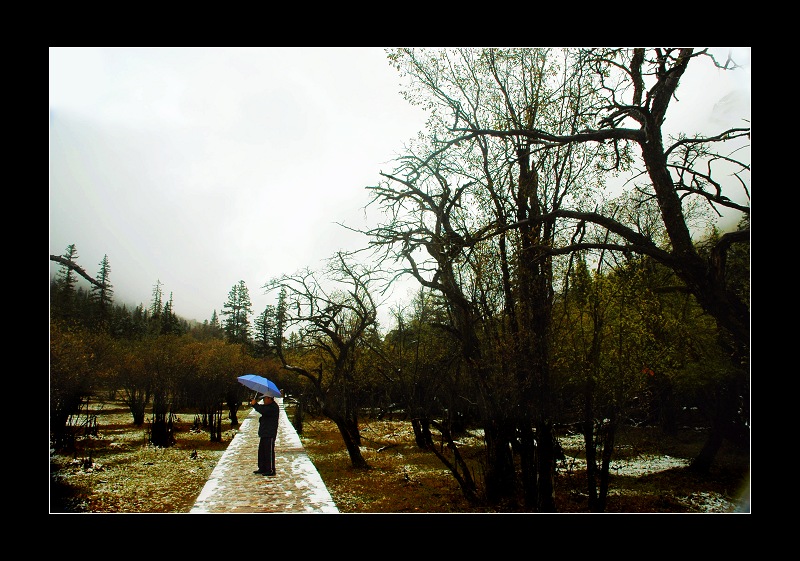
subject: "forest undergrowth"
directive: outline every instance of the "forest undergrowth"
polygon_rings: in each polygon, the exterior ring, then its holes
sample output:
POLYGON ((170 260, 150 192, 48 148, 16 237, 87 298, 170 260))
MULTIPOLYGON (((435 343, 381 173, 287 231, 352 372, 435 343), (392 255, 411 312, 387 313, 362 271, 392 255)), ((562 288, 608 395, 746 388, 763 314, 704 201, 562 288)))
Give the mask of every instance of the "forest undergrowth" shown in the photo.
MULTIPOLYGON (((220 442, 212 443, 192 413, 178 415, 174 424, 175 444, 167 448, 154 447, 147 442, 147 426, 133 427, 130 413, 119 401, 93 404, 91 413, 96 416, 96 434, 79 435, 71 452, 50 451, 50 513, 188 513, 237 430, 229 425, 220 442)), ((341 513, 466 513, 525 512, 520 507, 505 505, 469 505, 453 477, 434 455, 415 446, 410 423, 402 419, 364 420, 361 425, 362 453, 372 469, 353 470, 336 426, 325 418, 305 417, 300 438, 341 513)), ((627 427, 619 436, 614 459, 607 508, 607 513, 720 513, 749 512, 749 452, 725 444, 709 474, 697 474, 687 467, 706 439, 704 430, 686 426, 670 437, 653 427, 627 427)), ((560 439, 566 458, 559 463, 556 478, 556 507, 560 513, 589 513, 580 435, 564 435, 560 439)), ((480 478, 481 436, 477 430, 460 435, 458 445, 480 478)), ((250 408, 242 408, 240 420, 245 418, 250 408)))

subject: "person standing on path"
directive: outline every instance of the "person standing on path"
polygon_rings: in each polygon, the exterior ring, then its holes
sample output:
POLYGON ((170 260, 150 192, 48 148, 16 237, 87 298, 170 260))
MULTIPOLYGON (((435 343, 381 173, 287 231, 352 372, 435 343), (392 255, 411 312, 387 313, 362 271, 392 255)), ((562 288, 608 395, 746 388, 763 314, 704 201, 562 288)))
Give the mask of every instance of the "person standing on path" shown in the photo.
POLYGON ((259 404, 255 397, 250 403, 256 411, 260 414, 258 436, 260 437, 258 451, 258 469, 252 473, 267 476, 272 476, 276 475, 275 461, 275 444, 277 435, 280 411, 280 407, 275 401, 273 397, 265 395, 263 398, 263 404, 259 404))

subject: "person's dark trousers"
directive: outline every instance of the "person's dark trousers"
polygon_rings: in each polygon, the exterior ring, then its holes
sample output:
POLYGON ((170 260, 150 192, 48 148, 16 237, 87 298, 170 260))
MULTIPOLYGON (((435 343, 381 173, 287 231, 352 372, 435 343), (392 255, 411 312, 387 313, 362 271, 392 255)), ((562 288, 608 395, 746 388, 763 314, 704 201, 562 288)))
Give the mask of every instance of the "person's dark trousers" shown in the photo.
POLYGON ((261 437, 259 442, 258 455, 258 470, 264 473, 275 473, 275 438, 267 437, 261 437))

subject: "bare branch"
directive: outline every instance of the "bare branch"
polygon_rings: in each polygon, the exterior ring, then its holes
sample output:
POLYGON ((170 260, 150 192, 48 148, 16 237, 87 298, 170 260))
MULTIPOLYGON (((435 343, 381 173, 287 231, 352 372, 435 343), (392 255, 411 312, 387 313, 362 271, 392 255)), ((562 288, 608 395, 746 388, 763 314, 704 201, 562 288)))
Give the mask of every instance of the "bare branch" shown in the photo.
POLYGON ((81 267, 72 261, 60 256, 54 255, 50 255, 50 260, 65 266, 72 270, 73 270, 94 285, 100 288, 108 288, 106 285, 96 280, 92 277, 81 267))

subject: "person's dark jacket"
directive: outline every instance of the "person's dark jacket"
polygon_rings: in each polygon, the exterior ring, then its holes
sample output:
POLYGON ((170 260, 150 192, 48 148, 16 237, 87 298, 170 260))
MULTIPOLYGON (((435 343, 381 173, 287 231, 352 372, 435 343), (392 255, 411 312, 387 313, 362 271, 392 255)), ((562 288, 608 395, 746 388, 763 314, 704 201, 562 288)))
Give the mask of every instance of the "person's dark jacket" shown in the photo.
POLYGON ((259 425, 258 436, 275 438, 277 437, 280 409, 278 403, 273 400, 270 404, 266 405, 257 403, 253 407, 261 416, 259 420, 259 425))

